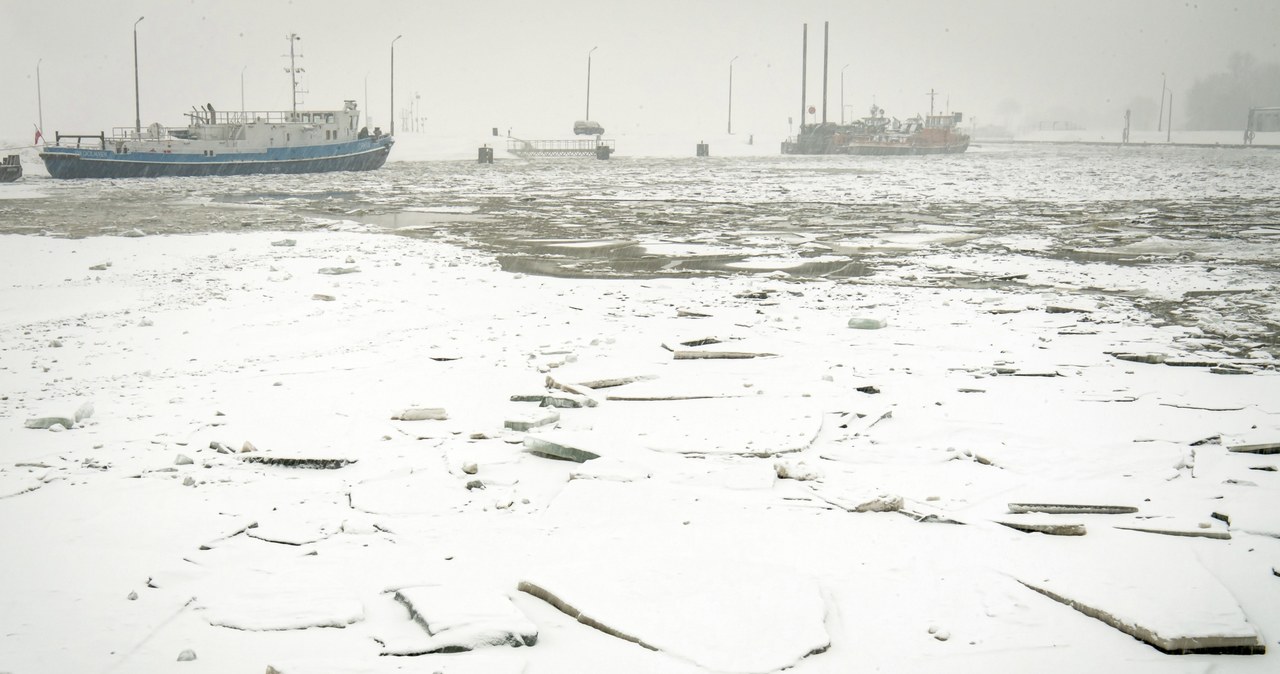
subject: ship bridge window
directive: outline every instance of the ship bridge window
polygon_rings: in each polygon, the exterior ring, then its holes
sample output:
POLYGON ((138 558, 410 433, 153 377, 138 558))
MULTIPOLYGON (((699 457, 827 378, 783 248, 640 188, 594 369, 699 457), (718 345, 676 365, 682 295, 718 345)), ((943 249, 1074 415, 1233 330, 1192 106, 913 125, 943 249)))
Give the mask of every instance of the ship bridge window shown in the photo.
POLYGON ((333 113, 326 113, 325 118, 325 122, 331 124, 335 122, 335 117, 333 113))
POLYGON ((305 123, 309 123, 312 121, 312 117, 310 113, 304 113, 301 117, 301 121, 305 123))

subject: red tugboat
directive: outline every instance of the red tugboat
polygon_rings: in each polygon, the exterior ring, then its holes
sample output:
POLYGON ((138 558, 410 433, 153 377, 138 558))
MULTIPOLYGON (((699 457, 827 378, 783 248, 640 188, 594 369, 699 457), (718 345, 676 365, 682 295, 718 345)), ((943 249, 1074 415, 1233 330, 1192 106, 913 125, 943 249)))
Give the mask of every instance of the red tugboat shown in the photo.
POLYGON ((835 154, 860 155, 921 155, 963 153, 969 147, 970 138, 959 129, 964 114, 958 112, 942 115, 933 114, 932 105, 929 116, 918 115, 905 121, 885 116, 883 109, 876 105, 872 106, 869 116, 847 123, 828 123, 826 117, 826 93, 827 47, 824 37, 824 45, 822 121, 804 124, 805 113, 814 114, 817 110, 807 104, 807 24, 805 24, 802 58, 802 85, 801 126, 798 135, 781 143, 782 154, 814 155, 835 154))
POLYGON ((882 108, 873 105, 869 116, 848 124, 827 123, 803 125, 796 139, 783 142, 782 154, 913 155, 963 153, 968 148, 970 137, 958 130, 963 114, 919 116, 903 121, 885 116, 882 108))

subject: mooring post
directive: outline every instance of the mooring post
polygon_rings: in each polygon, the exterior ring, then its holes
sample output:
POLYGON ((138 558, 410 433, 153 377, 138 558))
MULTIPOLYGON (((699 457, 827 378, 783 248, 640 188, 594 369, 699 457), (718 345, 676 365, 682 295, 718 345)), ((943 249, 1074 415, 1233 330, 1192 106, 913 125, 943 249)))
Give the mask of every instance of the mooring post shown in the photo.
POLYGON ((696 149, 696 156, 701 157, 709 157, 709 145, 704 142, 698 142, 696 149))

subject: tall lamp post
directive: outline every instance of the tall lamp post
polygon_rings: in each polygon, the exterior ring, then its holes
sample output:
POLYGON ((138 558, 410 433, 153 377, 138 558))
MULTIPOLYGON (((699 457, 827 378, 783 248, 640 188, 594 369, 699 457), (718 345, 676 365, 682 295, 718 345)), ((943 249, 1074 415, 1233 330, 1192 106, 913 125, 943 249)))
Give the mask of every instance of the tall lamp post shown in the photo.
POLYGON ((140 104, 139 87, 138 64, 137 35, 137 24, 146 17, 142 16, 135 23, 133 27, 133 35, 135 82, 135 134, 140 136, 140 104))
POLYGON ((840 75, 841 83, 841 124, 845 124, 845 109, 844 86, 845 77, 844 73, 850 64, 847 64, 842 67, 840 75))
POLYGON ((403 35, 399 35, 391 41, 390 64, 390 77, 391 81, 390 92, 390 135, 394 136, 394 120, 395 116, 394 103, 394 43, 400 39, 403 35))
POLYGON ((728 114, 728 134, 732 135, 732 112, 733 90, 733 64, 740 56, 736 56, 730 60, 729 65, 728 114))
POLYGON ((42 136, 43 123, 42 116, 42 98, 41 91, 40 68, 40 64, 43 60, 38 58, 37 67, 37 84, 38 106, 38 114, 39 130, 42 136))
POLYGON ((587 74, 586 105, 586 116, 584 121, 590 121, 590 98, 591 76, 591 54, 599 47, 594 45, 588 53, 587 74))
POLYGON ((1158 119, 1158 131, 1162 130, 1161 127, 1163 123, 1164 113, 1165 94, 1167 90, 1166 83, 1166 74, 1162 72, 1162 88, 1161 101, 1160 103, 1161 107, 1158 119))

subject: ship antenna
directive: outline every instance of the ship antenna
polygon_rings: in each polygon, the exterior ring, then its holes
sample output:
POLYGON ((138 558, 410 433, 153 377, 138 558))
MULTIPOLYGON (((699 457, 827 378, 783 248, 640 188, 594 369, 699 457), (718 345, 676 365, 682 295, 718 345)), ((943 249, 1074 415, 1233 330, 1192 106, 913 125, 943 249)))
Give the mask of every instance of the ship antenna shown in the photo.
POLYGON ((291 33, 288 38, 290 43, 290 66, 289 71, 291 75, 292 112, 296 114, 298 86, 296 75, 300 71, 295 64, 295 55, 294 42, 302 38, 296 34, 291 33))

